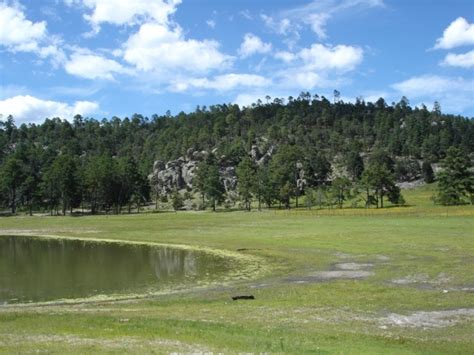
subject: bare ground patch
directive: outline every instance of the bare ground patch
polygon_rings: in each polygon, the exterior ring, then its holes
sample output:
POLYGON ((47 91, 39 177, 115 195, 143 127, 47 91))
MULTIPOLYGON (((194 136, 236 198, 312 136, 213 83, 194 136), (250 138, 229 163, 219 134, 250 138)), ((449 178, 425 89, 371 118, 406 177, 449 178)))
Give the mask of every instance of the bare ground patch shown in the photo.
POLYGON ((349 262, 347 263, 343 263, 335 264, 335 268, 342 270, 350 271, 354 271, 363 270, 369 269, 373 267, 373 264, 367 263, 361 263, 349 262))
POLYGON ((105 339, 106 338, 90 338, 71 335, 60 335, 52 334, 30 335, 0 334, 0 346, 11 346, 32 344, 41 345, 53 344, 58 345, 64 345, 68 347, 97 347, 114 351, 126 351, 130 350, 137 351, 146 351, 147 349, 175 351, 190 353, 198 353, 209 352, 209 350, 203 346, 184 343, 176 340, 162 339, 142 339, 135 337, 125 337, 105 339))
POLYGON ((322 271, 314 272, 306 276, 298 277, 291 277, 284 280, 290 283, 310 283, 328 281, 340 279, 363 279, 373 275, 374 273, 370 271, 357 271, 339 270, 334 271, 322 271))
POLYGON ((470 321, 474 319, 474 308, 464 308, 460 309, 435 311, 418 311, 408 315, 403 315, 395 313, 392 313, 387 316, 380 319, 381 327, 392 326, 410 328, 440 328, 454 325, 464 321, 470 321))

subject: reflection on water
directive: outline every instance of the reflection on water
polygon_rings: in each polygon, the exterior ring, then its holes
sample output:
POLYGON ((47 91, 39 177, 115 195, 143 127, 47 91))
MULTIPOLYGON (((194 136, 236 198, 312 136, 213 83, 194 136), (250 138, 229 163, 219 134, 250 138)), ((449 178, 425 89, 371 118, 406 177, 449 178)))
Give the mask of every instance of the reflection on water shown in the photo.
POLYGON ((101 243, 72 240, 46 239, 23 237, 0 237, 0 304, 35 301, 43 301, 67 298, 80 298, 99 294, 134 293, 154 291, 179 284, 217 277, 227 270, 225 259, 207 253, 164 247, 152 247, 144 245, 136 245, 112 243, 101 243))

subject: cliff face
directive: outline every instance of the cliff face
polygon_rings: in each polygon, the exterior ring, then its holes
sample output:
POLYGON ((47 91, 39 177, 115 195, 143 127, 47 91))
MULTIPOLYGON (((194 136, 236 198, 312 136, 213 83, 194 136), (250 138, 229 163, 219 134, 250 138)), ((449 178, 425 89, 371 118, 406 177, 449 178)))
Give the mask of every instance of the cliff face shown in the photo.
MULTIPOLYGON (((153 189, 163 195, 168 194, 176 190, 184 190, 191 191, 194 187, 194 181, 199 163, 205 159, 209 155, 209 151, 195 151, 189 148, 186 155, 174 160, 166 162, 158 160, 154 162, 153 171, 149 176, 153 189)), ((227 193, 235 191, 237 187, 236 167, 224 156, 218 158, 221 179, 227 193)), ((264 151, 257 145, 253 145, 250 152, 248 153, 258 166, 267 163, 270 159, 276 149, 272 145, 264 151)), ((214 149, 211 153, 216 154, 218 150, 214 149)))
MULTIPOLYGON (((195 188, 194 183, 199 163, 206 159, 209 154, 209 151, 196 151, 190 148, 185 155, 177 159, 166 162, 158 160, 154 162, 153 171, 149 176, 153 190, 160 195, 168 195, 175 191, 191 191, 195 188)), ((421 169, 422 161, 412 158, 396 158, 394 173, 398 186, 405 188, 415 187, 424 184, 421 169), (396 165, 402 162, 401 168, 396 165)), ((225 188, 227 195, 235 195, 237 192, 237 180, 235 163, 225 156, 219 156, 218 161, 221 180, 225 188)), ((267 148, 254 144, 247 155, 254 161, 257 166, 267 164, 271 159, 276 150, 275 146, 272 145, 267 148)), ((328 180, 330 181, 339 176, 350 177, 340 157, 335 157, 331 163, 331 172, 328 180)), ((300 191, 304 190, 307 182, 303 165, 300 161, 297 165, 297 184, 300 191)), ((432 165, 435 174, 439 173, 439 167, 436 163, 432 165)), ((210 153, 217 155, 217 149, 213 149, 210 153)), ((369 156, 365 155, 364 160, 367 165, 368 157, 369 156)))

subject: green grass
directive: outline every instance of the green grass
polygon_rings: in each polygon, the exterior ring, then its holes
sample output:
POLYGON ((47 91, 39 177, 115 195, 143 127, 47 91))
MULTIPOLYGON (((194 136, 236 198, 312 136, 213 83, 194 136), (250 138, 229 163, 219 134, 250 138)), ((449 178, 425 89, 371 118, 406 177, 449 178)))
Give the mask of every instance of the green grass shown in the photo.
POLYGON ((124 302, 93 302, 77 304, 0 308, 0 352, 46 351, 60 353, 65 351, 81 353, 126 351, 140 353, 180 351, 247 352, 324 353, 470 353, 474 347, 474 321, 468 318, 447 327, 407 328, 384 324, 381 320, 393 313, 408 315, 418 311, 450 310, 474 307, 474 293, 458 289, 465 287, 474 287, 474 208, 470 206, 446 208, 433 205, 430 199, 432 186, 403 192, 409 206, 382 209, 305 210, 219 213, 203 212, 190 212, 113 216, 77 217, 13 217, 0 219, 0 234, 45 234, 89 238, 185 244, 234 251, 245 248, 241 253, 261 257, 265 266, 255 280, 239 281, 229 285, 124 302), (336 280, 303 284, 290 283, 285 280, 333 268, 335 262, 373 262, 374 275, 366 279, 354 280, 336 280), (256 301, 231 302, 231 295, 252 293, 256 301), (423 278, 424 283, 397 285, 389 280, 423 278), (257 284, 267 284, 260 288, 251 288, 257 284))

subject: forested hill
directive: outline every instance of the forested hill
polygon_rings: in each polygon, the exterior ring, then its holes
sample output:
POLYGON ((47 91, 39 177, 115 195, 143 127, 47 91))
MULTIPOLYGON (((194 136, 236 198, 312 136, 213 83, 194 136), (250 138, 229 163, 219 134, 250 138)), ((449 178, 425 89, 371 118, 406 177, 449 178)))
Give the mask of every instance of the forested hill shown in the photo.
MULTIPOLYGON (((165 162, 184 156, 191 151, 213 151, 217 157, 225 156, 226 164, 236 167, 257 142, 262 150, 284 151, 288 147, 298 147, 297 161, 315 161, 314 165, 320 168, 340 158, 347 162, 346 169, 357 168, 358 159, 381 151, 392 159, 409 156, 412 160, 435 163, 444 158, 449 147, 455 146, 468 155, 474 153, 474 120, 464 117, 442 114, 439 105, 435 103, 433 110, 410 107, 406 98, 395 104, 389 105, 381 98, 376 103, 367 103, 359 100, 355 103, 331 102, 323 97, 302 93, 297 98, 271 99, 242 108, 237 105, 218 105, 197 108, 194 112, 185 114, 145 117, 139 114, 124 119, 116 118, 98 120, 76 116, 72 122, 56 118, 47 119, 41 124, 23 124, 17 128, 11 116, 0 121, 0 163, 3 179, 3 204, 21 203, 31 206, 35 197, 39 204, 51 199, 60 177, 65 184, 84 184, 84 189, 74 193, 82 196, 66 197, 57 192, 57 200, 70 199, 69 207, 78 204, 72 200, 85 198, 82 194, 88 194, 88 202, 93 205, 94 194, 99 194, 93 186, 111 187, 111 200, 116 198, 113 176, 108 176, 114 165, 132 180, 144 180, 152 172, 154 160, 165 162), (97 173, 101 168, 104 173, 102 177, 97 173), (99 179, 107 180, 101 186, 99 179)), ((124 202, 114 200, 111 204, 121 206, 124 202)), ((108 195, 103 190, 101 196, 108 195)), ((353 175, 358 178, 360 173, 353 175)))
POLYGON ((70 154, 83 157, 102 155, 134 158, 145 173, 151 171, 154 160, 168 161, 184 155, 189 148, 196 150, 210 150, 218 147, 218 153, 239 160, 257 139, 265 137, 271 145, 279 146, 283 144, 296 145, 324 153, 329 158, 348 151, 364 153, 380 147, 393 156, 409 156, 435 162, 444 157, 449 146, 457 146, 469 153, 474 152, 474 120, 465 117, 443 114, 438 110, 411 108, 404 97, 398 104, 387 105, 383 98, 374 103, 358 101, 354 104, 341 102, 333 103, 323 97, 301 94, 298 98, 276 99, 264 103, 260 102, 243 109, 236 105, 216 105, 208 107, 198 107, 193 113, 185 114, 145 117, 139 114, 124 119, 116 118, 98 120, 76 116, 72 122, 55 118, 47 119, 41 124, 26 124, 16 127, 11 117, 0 120, 0 164, 11 154, 36 154, 42 164, 48 164, 59 154, 70 154))

